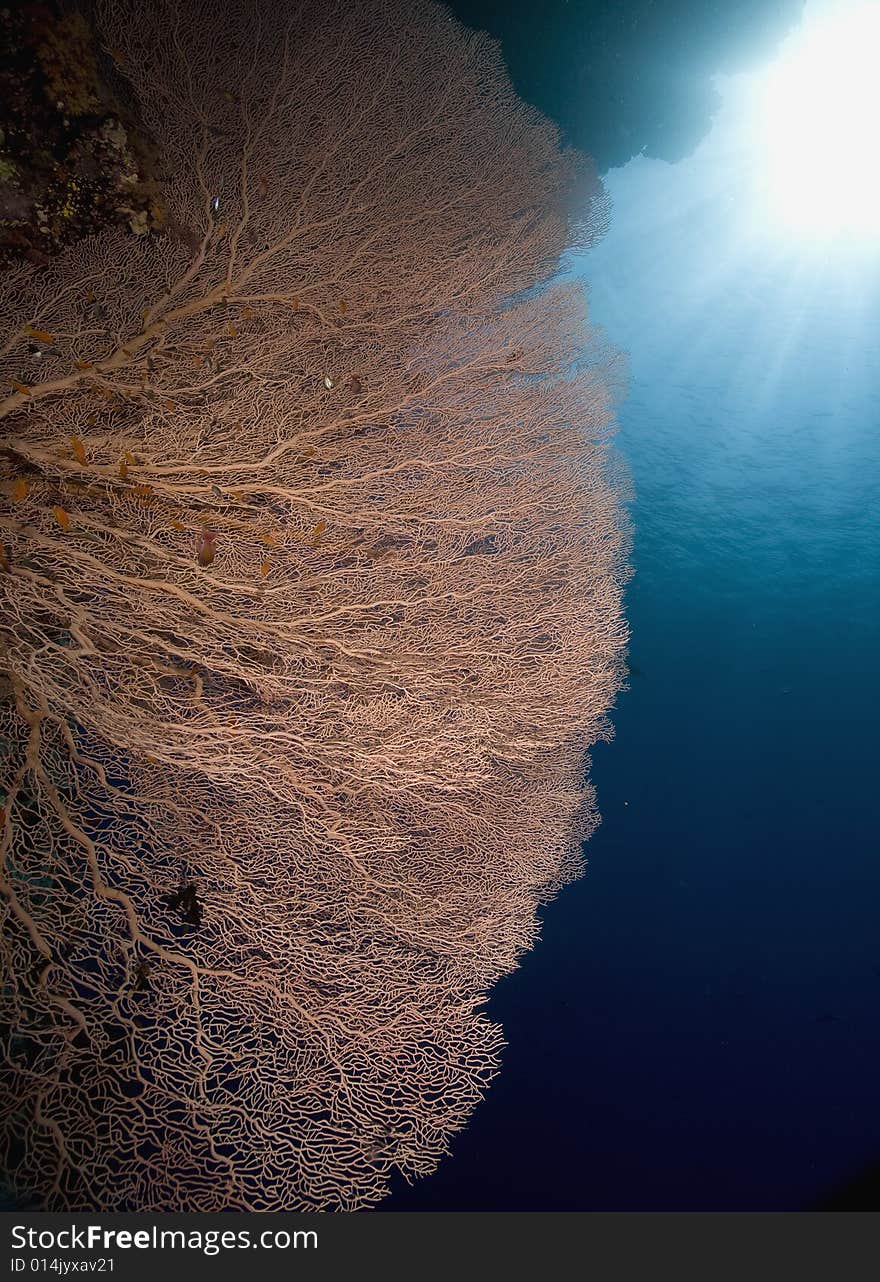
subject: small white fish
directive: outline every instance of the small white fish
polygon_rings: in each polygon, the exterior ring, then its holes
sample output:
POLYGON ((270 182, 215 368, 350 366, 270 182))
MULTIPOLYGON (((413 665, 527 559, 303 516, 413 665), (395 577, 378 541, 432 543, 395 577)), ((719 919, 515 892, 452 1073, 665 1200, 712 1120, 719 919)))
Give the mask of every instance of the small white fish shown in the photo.
POLYGON ((328 375, 325 375, 323 381, 325 387, 329 390, 333 389, 335 385, 335 381, 328 375))
POLYGON ((219 196, 213 196, 211 203, 211 210, 215 215, 219 210, 220 204, 220 200, 219 196))

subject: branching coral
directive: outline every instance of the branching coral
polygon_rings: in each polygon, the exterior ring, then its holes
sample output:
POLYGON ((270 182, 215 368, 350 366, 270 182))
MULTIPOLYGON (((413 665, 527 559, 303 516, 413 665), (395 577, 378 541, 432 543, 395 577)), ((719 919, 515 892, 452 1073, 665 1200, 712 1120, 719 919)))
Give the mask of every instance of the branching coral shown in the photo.
POLYGON ((165 238, 105 234, 69 251, 54 265, 9 273, 3 288, 9 335, 1 349, 0 522, 3 982, 2 1155, 19 1191, 35 1191, 54 1209, 351 1209, 376 1202, 396 1169, 410 1178, 432 1170, 497 1070, 501 1033, 479 1010, 490 987, 536 939, 536 905, 579 871, 581 843, 596 821, 583 763, 622 677, 624 545, 619 488, 608 463, 614 357, 597 346, 588 368, 569 376, 590 330, 578 285, 536 291, 567 245, 595 236, 603 202, 592 199, 588 226, 571 222, 569 190, 586 167, 511 90, 497 48, 429 3, 307 4, 294 16, 277 3, 229 3, 222 29, 208 4, 155 3, 132 14, 117 0, 104 11, 106 45, 118 50, 172 173, 165 238))

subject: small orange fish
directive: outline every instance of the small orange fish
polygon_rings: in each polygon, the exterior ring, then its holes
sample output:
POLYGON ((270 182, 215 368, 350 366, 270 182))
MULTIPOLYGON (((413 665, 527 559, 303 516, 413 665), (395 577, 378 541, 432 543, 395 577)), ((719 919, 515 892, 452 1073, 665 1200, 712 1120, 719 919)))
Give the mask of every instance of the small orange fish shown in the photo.
POLYGON ((146 325, 148 316, 149 316, 150 309, 144 309, 141 313, 141 321, 143 325, 146 325))
POLYGON ((247 305, 242 311, 242 315, 244 319, 252 319, 254 315, 253 309, 247 305))
POLYGON ((259 541, 269 547, 276 548, 278 544, 277 540, 273 534, 269 533, 260 533, 258 536, 259 541))
POLYGON ((88 426, 93 426, 97 421, 97 417, 94 413, 90 413, 87 417, 86 421, 88 426))
POLYGON ((46 343, 50 343, 54 342, 52 334, 44 330, 32 327, 28 327, 26 331, 27 335, 31 338, 46 343))
POLYGON ((8 382, 13 389, 21 395, 30 397, 32 395, 31 388, 27 385, 15 379, 9 379, 8 382))
POLYGON ((89 289, 86 294, 86 302, 89 304, 94 303, 95 299, 95 295, 93 291, 89 289))
POLYGON ((13 501, 18 502, 23 501, 26 497, 28 493, 29 487, 27 480, 22 477, 18 477, 14 483, 11 494, 13 501))
POLYGON ((76 360, 74 362, 74 367, 79 370, 85 370, 89 369, 93 367, 93 363, 88 361, 76 360))
POLYGON ((227 332, 229 336, 234 338, 238 336, 238 329, 233 323, 228 326, 227 332))
POLYGON ((6 819, 6 811, 5 807, 0 807, 0 825, 5 825, 6 819))
POLYGON ((347 310, 347 304, 346 300, 342 299, 339 302, 339 309, 340 313, 344 315, 347 310))
POLYGON ((176 519, 172 519, 170 522, 170 527, 177 531, 184 531, 186 528, 183 523, 176 519))
POLYGON ((215 556, 215 550, 216 534, 204 528, 197 542, 197 559, 200 566, 206 567, 212 564, 215 556))
POLYGON ((317 541, 321 535, 327 528, 327 524, 326 520, 320 520, 312 530, 311 537, 313 541, 317 541))
POLYGON ((267 578, 271 569, 271 561, 267 558, 261 562, 260 572, 263 579, 267 578))
POLYGON ((54 517, 61 528, 65 530, 69 530, 70 521, 69 514, 61 507, 56 504, 53 508, 54 517))
POLYGON ((120 459, 118 466, 119 475, 121 479, 125 480, 128 479, 129 470, 128 465, 124 459, 120 459))
POLYGON ((137 459, 129 451, 125 451, 123 455, 123 459, 127 465, 131 466, 137 464, 137 459))
POLYGON ((77 436, 70 437, 72 453, 77 460, 84 465, 87 461, 87 453, 85 445, 81 438, 77 436))
POLYGON ((9 572, 10 568, 10 561, 4 545, 0 541, 0 571, 9 572))
POLYGON ((165 399, 162 403, 164 408, 168 409, 169 411, 173 411, 177 409, 177 405, 173 400, 169 399, 165 399))
POLYGON ((147 484, 140 484, 132 487, 132 493, 140 497, 144 497, 151 496, 154 492, 153 487, 147 484))

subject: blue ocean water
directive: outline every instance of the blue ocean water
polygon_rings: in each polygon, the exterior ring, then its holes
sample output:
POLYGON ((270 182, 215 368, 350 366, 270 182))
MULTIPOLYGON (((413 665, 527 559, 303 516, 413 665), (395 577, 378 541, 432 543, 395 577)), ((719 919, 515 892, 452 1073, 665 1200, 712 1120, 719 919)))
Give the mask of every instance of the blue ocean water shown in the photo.
POLYGON ((877 253, 806 251, 791 238, 749 238, 738 199, 736 151, 720 126, 691 161, 675 166, 639 159, 608 177, 616 212, 609 237, 572 269, 590 282, 594 317, 631 356, 632 389, 620 412, 619 444, 635 480, 633 577, 627 596, 633 675, 613 714, 617 739, 595 751, 593 772, 604 822, 590 844, 588 874, 545 909, 542 941, 495 991, 488 1008, 509 1039, 501 1074, 439 1172, 412 1188, 400 1187, 382 1209, 793 1209, 811 1205, 880 1155, 880 840, 876 723, 880 700, 880 270, 877 253))

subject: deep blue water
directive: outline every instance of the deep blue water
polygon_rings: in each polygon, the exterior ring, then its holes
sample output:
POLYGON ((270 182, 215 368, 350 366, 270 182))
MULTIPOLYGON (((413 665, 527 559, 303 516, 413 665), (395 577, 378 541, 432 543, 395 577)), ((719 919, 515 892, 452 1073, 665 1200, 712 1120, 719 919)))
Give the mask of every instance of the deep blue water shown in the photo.
POLYGON ((606 241, 577 266, 591 283, 594 315, 631 355, 633 388, 620 413, 619 445, 635 479, 633 577, 627 600, 635 673, 615 710, 616 740, 596 749, 593 774, 604 822, 588 847, 589 872, 544 911, 543 940, 493 995, 488 1011, 503 1023, 508 1041, 501 1074, 438 1173, 387 1201, 382 1209, 793 1209, 811 1205, 880 1155, 880 888, 877 717, 880 701, 880 287, 877 260, 804 254, 788 242, 751 244, 741 234, 733 157, 715 138, 685 166, 640 160, 610 176, 616 222, 606 241))

